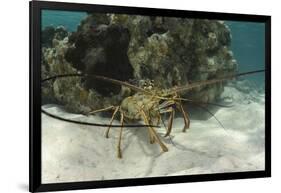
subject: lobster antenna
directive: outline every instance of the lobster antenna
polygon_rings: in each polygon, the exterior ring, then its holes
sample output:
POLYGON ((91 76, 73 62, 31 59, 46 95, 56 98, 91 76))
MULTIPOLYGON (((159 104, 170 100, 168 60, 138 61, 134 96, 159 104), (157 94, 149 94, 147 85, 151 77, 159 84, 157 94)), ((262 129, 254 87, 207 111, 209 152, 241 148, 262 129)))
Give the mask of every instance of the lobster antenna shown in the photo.
POLYGON ((194 104, 201 108, 207 112, 212 115, 222 128, 226 131, 225 127, 223 125, 219 120, 220 119, 216 119, 218 118, 213 114, 215 113, 212 113, 209 109, 198 104, 194 104))
POLYGON ((129 88, 130 88, 135 91, 144 93, 149 95, 153 95, 156 99, 157 98, 166 100, 170 98, 164 97, 156 96, 152 93, 147 90, 144 89, 131 84, 127 82, 102 76, 97 75, 93 75, 78 73, 75 74, 64 74, 52 76, 41 80, 42 84, 43 83, 47 81, 52 80, 59 78, 72 77, 90 77, 101 80, 109 82, 115 84, 125 86, 129 88))
POLYGON ((122 81, 110 78, 102 76, 94 75, 85 75, 88 76, 93 77, 93 78, 102 80, 112 83, 125 86, 134 90, 137 91, 152 95, 152 93, 144 89, 131 84, 127 82, 122 81))
POLYGON ((193 103, 210 105, 215 106, 227 108, 233 107, 235 105, 226 105, 215 103, 209 102, 197 101, 185 98, 183 98, 179 97, 181 98, 177 98, 173 99, 176 100, 188 102, 193 103))
MULTIPOLYGON (((41 108, 41 112, 50 117, 63 121, 77 124, 90 126, 107 127, 111 126, 112 127, 121 127, 122 125, 115 125, 101 124, 90 122, 79 121, 77 120, 69 119, 58 116, 48 112, 41 108)), ((142 124, 136 125, 133 124, 129 125, 123 125, 125 127, 150 127, 148 126, 153 127, 158 127, 160 126, 148 125, 140 125, 142 124)))
POLYGON ((65 74, 57 75, 46 78, 40 81, 42 82, 42 83, 47 81, 59 78, 72 77, 90 77, 101 80, 112 83, 119 85, 122 85, 132 89, 136 91, 142 92, 147 94, 151 94, 152 96, 152 93, 146 90, 131 84, 127 82, 122 81, 110 78, 102 76, 96 75, 86 74, 78 73, 74 74, 76 73, 72 74, 65 74))
MULTIPOLYGON (((145 92, 149 94, 153 94, 143 89, 125 82, 101 76, 90 75, 79 73, 73 74, 75 73, 72 74, 64 74, 52 76, 41 80, 41 83, 48 82, 46 81, 53 80, 58 78, 73 77, 82 77, 89 76, 97 79, 101 79, 106 81, 114 83, 119 85, 123 85, 133 89, 136 91, 145 92)), ((92 123, 80 121, 69 119, 64 118, 53 114, 48 112, 43 109, 41 109, 41 112, 51 117, 62 121, 78 124, 92 126, 107 127, 110 125, 104 124, 92 123)), ((160 126, 150 125, 144 125, 138 124, 140 125, 135 125, 131 124, 133 125, 124 125, 122 126, 129 127, 158 127, 160 126)), ((121 127, 121 125, 111 125, 111 127, 121 127)))
POLYGON ((181 92, 191 90, 198 87, 203 86, 209 85, 222 82, 238 77, 246 75, 258 73, 263 72, 265 72, 264 68, 263 70, 250 71, 248 72, 240 73, 233 75, 223 77, 216 79, 197 82, 195 82, 185 86, 175 88, 170 90, 167 95, 170 95, 176 92, 181 92))

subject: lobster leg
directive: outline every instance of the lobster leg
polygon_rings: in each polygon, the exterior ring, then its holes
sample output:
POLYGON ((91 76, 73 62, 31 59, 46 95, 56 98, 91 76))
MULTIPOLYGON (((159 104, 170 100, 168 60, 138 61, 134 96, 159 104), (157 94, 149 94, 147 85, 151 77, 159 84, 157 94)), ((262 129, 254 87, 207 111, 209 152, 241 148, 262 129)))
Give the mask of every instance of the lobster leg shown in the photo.
POLYGON ((148 128, 148 132, 150 141, 150 144, 153 144, 155 141, 154 137, 150 129, 151 128, 148 128))
POLYGON ((101 109, 96 110, 88 112, 87 114, 90 115, 88 114, 93 114, 97 113, 111 110, 115 109, 113 113, 110 121, 109 126, 106 131, 105 136, 107 138, 109 137, 109 133, 111 126, 116 114, 120 108, 120 106, 114 107, 116 106, 111 106, 101 109))
POLYGON ((121 144, 122 134, 124 122, 124 115, 121 111, 121 119, 120 117, 121 126, 120 130, 118 143, 117 148, 117 156, 118 158, 122 158, 121 144))
POLYGON ((149 127, 148 128, 148 132, 150 144, 153 144, 155 141, 155 139, 152 132, 151 131, 149 127))
POLYGON ((111 110, 115 108, 114 106, 111 106, 101 109, 91 111, 86 114, 94 114, 100 112, 111 110))
MULTIPOLYGON (((154 137, 149 127, 148 128, 148 132, 150 143, 151 144, 153 144, 155 141, 154 137)), ((142 106, 139 111, 139 114, 142 114, 142 116, 145 115, 147 120, 148 123, 149 121, 147 117, 144 113, 143 108, 143 106, 142 106)), ((158 126, 158 123, 157 124, 158 126)))
POLYGON ((105 134, 106 138, 109 138, 109 133, 111 126, 116 114, 120 108, 120 106, 116 106, 118 107, 115 107, 115 109, 113 113, 110 121, 109 126, 107 129, 105 134))
POLYGON ((175 114, 174 104, 175 105, 177 104, 173 101, 167 101, 161 104, 160 114, 168 113, 169 112, 170 114, 168 122, 168 128, 166 128, 166 132, 167 131, 164 137, 170 136, 169 135, 171 132, 174 118, 175 114))
POLYGON ((169 135, 171 132, 174 118, 175 114, 175 110, 172 108, 169 119, 168 124, 168 128, 166 133, 164 137, 170 136, 169 135))
POLYGON ((183 129, 183 132, 187 131, 185 130, 188 129, 190 125, 190 121, 189 116, 185 111, 181 103, 179 103, 180 111, 182 112, 185 125, 183 129))
MULTIPOLYGON (((150 134, 156 141, 160 146, 163 151, 166 152, 168 151, 168 149, 165 145, 161 140, 157 134, 153 127, 148 127, 150 134)), ((147 117, 144 111, 142 110, 141 109, 142 116, 145 123, 145 124, 149 125, 149 122, 147 117)))

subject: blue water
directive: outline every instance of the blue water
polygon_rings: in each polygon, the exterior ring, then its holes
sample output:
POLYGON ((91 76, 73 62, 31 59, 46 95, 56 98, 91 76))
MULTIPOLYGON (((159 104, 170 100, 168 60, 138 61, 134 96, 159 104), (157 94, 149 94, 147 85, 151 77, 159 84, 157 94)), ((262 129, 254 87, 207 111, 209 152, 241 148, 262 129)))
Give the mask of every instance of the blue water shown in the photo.
MULTIPOLYGON (((239 65, 238 68, 240 72, 250 71, 254 70, 265 69, 265 24, 263 23, 247 22, 227 21, 226 23, 229 27, 231 31, 232 36, 232 40, 231 49, 233 51, 235 59, 236 59, 239 65)), ((253 75, 248 77, 248 79, 252 80, 258 84, 264 84, 264 73, 253 75)))
POLYGON ((46 26, 50 26, 50 25, 55 27, 58 26, 64 26, 68 31, 72 32, 77 30, 77 27, 82 19, 84 19, 87 15, 87 13, 85 12, 64 11, 49 10, 42 10, 41 19, 42 23, 41 26, 43 30, 46 26))
MULTIPOLYGON (((226 21, 226 23, 229 27, 231 31, 232 37, 232 41, 231 48, 238 63, 238 68, 240 72, 256 70, 265 68, 265 24, 261 23, 248 22, 226 21)), ((60 11, 50 10, 42 10, 42 28, 50 25, 54 26, 58 26, 62 25, 66 27, 67 30, 72 32, 76 30, 81 20, 87 16, 86 12, 60 11)), ((248 79, 253 81, 258 84, 264 84, 264 73, 261 74, 257 74, 247 77, 248 79)))

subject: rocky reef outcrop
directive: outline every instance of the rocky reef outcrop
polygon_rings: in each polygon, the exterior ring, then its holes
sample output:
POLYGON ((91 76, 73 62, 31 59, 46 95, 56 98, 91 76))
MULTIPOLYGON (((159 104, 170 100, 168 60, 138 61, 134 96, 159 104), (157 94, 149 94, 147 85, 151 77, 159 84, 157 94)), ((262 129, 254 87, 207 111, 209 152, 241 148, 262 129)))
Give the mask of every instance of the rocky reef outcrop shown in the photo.
MULTIPOLYGON (((53 103, 57 103, 62 105, 68 110, 72 112, 79 113, 83 113, 88 112, 94 108, 99 108, 116 104, 121 100, 119 95, 111 96, 104 96, 97 91, 93 89, 88 89, 85 85, 85 80, 80 77, 69 77, 65 78, 57 79, 42 83, 42 104, 53 103)), ((69 37, 67 36, 62 39, 56 37, 62 37, 55 33, 52 40, 50 47, 42 47, 42 56, 41 75, 42 79, 53 76, 63 74, 75 74, 82 71, 75 68, 75 66, 67 61, 65 56, 68 50, 74 47, 69 42, 69 37)))
MULTIPOLYGON (((193 82, 207 80, 235 73, 237 64, 229 47, 231 42, 231 34, 229 29, 223 22, 214 20, 197 19, 166 17, 157 17, 115 14, 90 14, 79 25, 76 32, 71 34, 62 32, 62 30, 51 29, 45 30, 42 53, 42 77, 46 77, 51 75, 80 72, 101 75, 125 81, 138 80, 154 80, 154 85, 159 88, 166 89, 176 86, 186 85, 193 82), (67 34, 66 37, 60 34, 67 34)), ((119 86, 87 78, 68 78, 54 81, 43 88, 43 99, 48 100, 52 99, 66 105, 73 111, 86 111, 89 107, 94 109, 119 103, 128 93, 119 86)), ((223 92, 223 84, 215 84, 196 89, 189 93, 182 93, 183 97, 187 97, 199 101, 212 102, 223 92)))

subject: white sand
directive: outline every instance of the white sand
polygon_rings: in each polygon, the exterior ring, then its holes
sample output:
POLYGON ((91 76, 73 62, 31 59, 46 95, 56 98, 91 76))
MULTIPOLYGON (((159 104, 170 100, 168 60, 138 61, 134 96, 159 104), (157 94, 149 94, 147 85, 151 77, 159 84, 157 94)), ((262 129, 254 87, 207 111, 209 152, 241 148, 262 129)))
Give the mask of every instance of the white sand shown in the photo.
MULTIPOLYGON (((215 115, 223 124, 226 130, 222 129, 214 118, 206 120, 191 120, 191 128, 185 133, 181 132, 183 123, 180 117, 175 119, 173 130, 171 134, 172 141, 168 138, 162 138, 169 148, 168 152, 162 153, 159 145, 149 143, 147 128, 124 128, 122 141, 123 159, 117 159, 116 147, 119 133, 119 128, 113 128, 110 133, 110 139, 105 139, 104 134, 106 128, 102 128, 90 126, 83 126, 57 120, 42 114, 42 183, 85 181, 158 176, 183 175, 210 173, 233 172, 255 170, 264 170, 265 161, 264 136, 265 123, 264 122, 264 96, 255 92, 248 94, 244 94, 238 91, 233 87, 226 87, 223 97, 232 96, 234 103, 234 107, 228 108, 220 108, 215 115)), ((78 120, 84 120, 107 124, 109 123, 109 118, 102 118, 98 116, 84 117, 85 116, 66 113, 56 106, 47 105, 43 107, 48 111, 57 115, 78 120)), ((163 136, 165 128, 157 129, 159 134, 163 136)), ((120 124, 116 120, 113 124, 120 124)))

